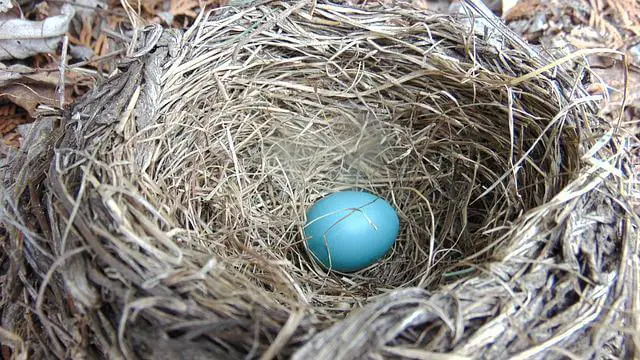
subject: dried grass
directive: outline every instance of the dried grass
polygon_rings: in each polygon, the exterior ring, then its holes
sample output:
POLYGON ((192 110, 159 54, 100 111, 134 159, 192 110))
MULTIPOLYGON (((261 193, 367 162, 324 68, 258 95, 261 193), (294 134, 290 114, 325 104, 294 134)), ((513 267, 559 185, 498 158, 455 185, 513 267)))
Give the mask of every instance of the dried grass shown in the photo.
POLYGON ((637 219, 626 205, 631 186, 625 129, 611 126, 596 116, 598 97, 588 95, 568 63, 541 58, 499 24, 418 12, 407 5, 401 8, 356 9, 327 4, 299 2, 220 10, 201 17, 186 33, 145 29, 118 73, 74 105, 70 113, 45 117, 26 137, 25 151, 13 154, 6 168, 2 218, 8 229, 6 269, 1 303, 3 335, 12 340, 16 357, 23 353, 25 338, 33 355, 51 352, 57 357, 192 358, 438 358, 497 358, 624 357, 634 353, 638 258, 637 219), (387 198, 399 211, 403 229, 393 251, 378 264, 353 275, 322 271, 305 253, 302 232, 306 209, 324 194, 350 188, 366 189, 387 198), (38 323, 15 321, 35 313, 38 323))

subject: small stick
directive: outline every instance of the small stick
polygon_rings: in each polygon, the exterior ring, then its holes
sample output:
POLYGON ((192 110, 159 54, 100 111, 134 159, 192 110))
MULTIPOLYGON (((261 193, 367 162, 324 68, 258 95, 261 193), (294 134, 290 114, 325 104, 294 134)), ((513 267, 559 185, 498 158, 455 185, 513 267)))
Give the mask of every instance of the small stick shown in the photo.
MULTIPOLYGON (((120 55, 124 53, 124 49, 119 49, 100 56, 96 56, 86 60, 68 65, 65 66, 65 70, 67 69, 71 70, 79 68, 94 63, 107 59, 120 55)), ((56 67, 44 67, 36 69, 21 70, 7 69, 4 71, 26 75, 31 74, 35 74, 39 72, 55 72, 61 70, 59 65, 56 67)))
POLYGON ((103 55, 94 57, 81 62, 75 63, 68 66, 66 67, 72 69, 78 68, 92 63, 93 63, 113 57, 122 54, 124 51, 124 49, 120 49, 113 51, 103 55))
POLYGON ((67 34, 63 38, 62 52, 59 67, 59 82, 58 87, 56 91, 58 96, 59 103, 59 107, 63 109, 65 98, 65 73, 67 62, 67 56, 69 40, 67 34))

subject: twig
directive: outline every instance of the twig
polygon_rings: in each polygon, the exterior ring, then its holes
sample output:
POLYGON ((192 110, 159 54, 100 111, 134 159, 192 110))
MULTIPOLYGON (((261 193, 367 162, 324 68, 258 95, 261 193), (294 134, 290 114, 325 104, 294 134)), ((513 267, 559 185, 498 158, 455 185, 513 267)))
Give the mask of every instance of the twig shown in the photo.
POLYGON ((124 53, 124 49, 119 49, 100 56, 94 57, 81 62, 75 63, 66 67, 70 68, 70 69, 82 67, 89 64, 94 63, 113 57, 120 55, 124 53))
POLYGON ((59 107, 62 108, 64 107, 65 99, 65 74, 67 63, 67 56, 69 40, 67 35, 63 36, 62 52, 59 67, 59 82, 56 91, 59 103, 59 107))

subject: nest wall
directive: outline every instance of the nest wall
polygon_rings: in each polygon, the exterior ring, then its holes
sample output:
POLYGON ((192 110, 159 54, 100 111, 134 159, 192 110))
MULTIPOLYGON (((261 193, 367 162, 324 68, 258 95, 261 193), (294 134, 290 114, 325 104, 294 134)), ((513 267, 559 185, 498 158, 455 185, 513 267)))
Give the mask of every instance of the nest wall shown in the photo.
POLYGON ((637 223, 627 204, 630 172, 623 130, 598 117, 596 97, 588 95, 581 84, 589 69, 580 63, 544 67, 554 60, 536 52, 470 2, 455 16, 435 15, 403 7, 358 9, 327 3, 275 3, 207 12, 186 33, 150 27, 141 30, 120 70, 63 114, 45 115, 26 137, 24 150, 12 155, 4 172, 3 212, 9 257, 2 303, 2 325, 31 344, 13 347, 16 354, 140 358, 353 358, 459 356, 494 358, 628 357, 635 351, 632 332, 637 286, 637 223), (345 189, 364 189, 388 199, 399 212, 402 231, 392 251, 376 265, 354 274, 330 273, 315 264, 305 250, 303 231, 306 209, 323 195, 345 189), (23 320, 32 310, 37 322, 23 320))

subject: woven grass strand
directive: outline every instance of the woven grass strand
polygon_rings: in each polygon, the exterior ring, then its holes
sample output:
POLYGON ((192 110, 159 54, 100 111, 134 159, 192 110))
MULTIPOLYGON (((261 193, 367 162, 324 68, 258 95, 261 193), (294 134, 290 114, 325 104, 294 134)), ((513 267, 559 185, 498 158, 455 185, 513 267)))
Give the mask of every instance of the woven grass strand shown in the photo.
POLYGON ((397 7, 351 8, 328 3, 273 3, 211 11, 186 32, 145 28, 116 73, 63 114, 45 116, 25 137, 25 146, 9 158, 3 171, 2 218, 5 227, 0 334, 17 355, 104 358, 286 358, 303 359, 404 358, 628 358, 633 356, 638 294, 638 223, 627 202, 633 183, 625 145, 629 134, 597 117, 597 99, 587 94, 579 81, 588 69, 564 63, 552 70, 529 76, 550 62, 494 21, 495 31, 484 31, 472 17, 428 14, 405 5, 397 7), (370 191, 390 200, 401 218, 401 234, 392 251, 380 263, 354 274, 327 273, 306 254, 302 232, 306 208, 329 192, 355 188, 370 191))

